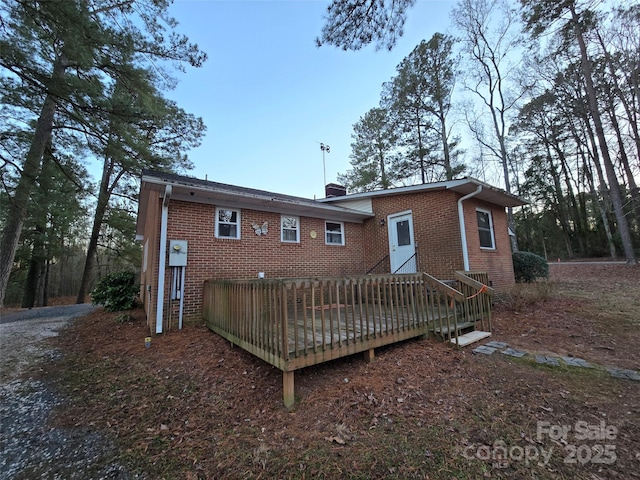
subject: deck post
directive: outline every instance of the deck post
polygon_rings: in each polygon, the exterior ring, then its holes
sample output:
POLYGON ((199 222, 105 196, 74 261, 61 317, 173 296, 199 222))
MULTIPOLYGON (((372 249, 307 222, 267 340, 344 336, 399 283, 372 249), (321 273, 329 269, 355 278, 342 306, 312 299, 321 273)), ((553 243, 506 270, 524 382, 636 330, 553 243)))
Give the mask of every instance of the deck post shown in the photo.
POLYGON ((375 351, 372 347, 371 349, 367 350, 364 351, 364 356, 365 362, 370 363, 374 361, 375 359, 375 351))
POLYGON ((289 408, 292 407, 295 401, 294 386, 294 371, 283 371, 283 400, 285 407, 289 408))

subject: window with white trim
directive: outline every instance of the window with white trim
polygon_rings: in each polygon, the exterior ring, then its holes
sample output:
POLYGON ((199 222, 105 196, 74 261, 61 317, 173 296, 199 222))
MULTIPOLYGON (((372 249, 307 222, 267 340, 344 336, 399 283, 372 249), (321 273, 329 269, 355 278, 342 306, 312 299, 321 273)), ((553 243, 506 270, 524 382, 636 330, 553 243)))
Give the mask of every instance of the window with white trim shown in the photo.
POLYGON ((493 228, 491 212, 489 211, 477 209, 476 211, 477 215, 478 229, 479 233, 480 247, 484 249, 495 249, 495 240, 493 228))
POLYGON ((344 230, 344 224, 341 222, 331 222, 327 221, 325 224, 325 243, 328 245, 345 245, 344 230))
POLYGON ((282 215, 281 218, 281 241, 288 243, 300 243, 300 226, 299 217, 295 216, 286 216, 282 215))
POLYGON ((240 210, 221 207, 217 207, 215 214, 215 238, 221 238, 240 239, 240 210))

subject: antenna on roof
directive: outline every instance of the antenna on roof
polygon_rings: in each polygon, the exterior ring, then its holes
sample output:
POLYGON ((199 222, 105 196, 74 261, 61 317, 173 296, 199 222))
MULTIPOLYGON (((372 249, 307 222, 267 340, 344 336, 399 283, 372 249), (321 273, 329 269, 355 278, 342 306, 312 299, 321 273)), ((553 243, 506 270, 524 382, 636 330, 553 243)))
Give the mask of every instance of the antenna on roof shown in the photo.
POLYGON ((324 186, 326 187, 327 183, 326 178, 326 169, 325 156, 325 152, 330 154, 330 146, 320 142, 317 143, 320 143, 320 148, 322 151, 323 164, 324 186))

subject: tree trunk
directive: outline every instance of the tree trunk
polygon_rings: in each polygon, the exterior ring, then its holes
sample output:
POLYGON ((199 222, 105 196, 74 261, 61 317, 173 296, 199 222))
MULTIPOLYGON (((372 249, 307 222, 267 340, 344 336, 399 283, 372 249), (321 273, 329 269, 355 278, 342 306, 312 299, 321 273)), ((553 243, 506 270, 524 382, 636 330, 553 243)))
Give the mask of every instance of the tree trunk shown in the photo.
POLYGON ((109 182, 113 169, 113 164, 109 158, 105 158, 103 166, 103 172, 99 188, 99 192, 94 219, 86 256, 82 279, 80 285, 76 303, 80 304, 85 302, 92 271, 94 267, 100 233, 101 228, 110 198, 109 182))
MULTIPOLYGON (((51 136, 58 97, 50 93, 45 98, 45 99, 37 121, 32 141, 23 166, 23 170, 8 209, 9 211, 0 242, 0 308, 3 304, 7 287, 26 214, 32 188, 35 183, 40 171, 42 158, 51 136)), ((62 55, 55 60, 51 79, 52 83, 63 81, 67 61, 63 54, 62 55)))
POLYGON ((444 166, 447 180, 453 180, 453 173, 451 165, 451 157, 447 133, 446 121, 444 109, 444 106, 440 100, 438 103, 439 112, 438 113, 438 117, 440 121, 441 135, 441 139, 443 147, 444 162, 444 166))
POLYGON ((617 253, 615 244, 609 224, 607 213, 602 200, 596 191, 595 184, 591 170, 586 159, 583 156, 583 163, 586 177, 589 185, 592 201, 597 205, 597 209, 601 219, 606 236, 610 254, 610 256, 614 261, 617 257, 617 253))
MULTIPOLYGON (((615 260, 618 256, 612 232, 612 222, 610 222, 607 206, 610 204, 610 198, 600 163, 599 155, 596 141, 588 118, 586 115, 583 119, 587 135, 593 154, 592 162, 596 170, 599 188, 596 189, 594 176, 588 163, 587 158, 583 157, 583 162, 594 200, 597 201, 598 208, 607 238, 611 258, 615 260)), ((572 128, 573 136, 577 138, 577 132, 572 128)), ((581 144, 576 140, 579 145, 581 144)))
POLYGON ((636 231, 640 232, 640 193, 637 185, 626 153, 625 146, 621 130, 616 116, 615 107, 612 99, 608 96, 609 104, 609 114, 612 126, 616 134, 620 159, 620 163, 625 173, 627 180, 632 200, 631 204, 633 216, 632 217, 636 227, 636 231))
POLYGON ((421 176, 422 184, 426 184, 426 170, 424 160, 424 151, 422 143, 422 133, 421 128, 419 111, 416 109, 416 116, 418 132, 419 163, 420 163, 421 176))
POLYGON ((617 222, 618 229, 621 239, 627 263, 634 265, 637 263, 627 220, 623 208, 622 198, 618 181, 613 163, 610 157, 603 126, 598 108, 597 97, 593 81, 590 63, 585 42, 577 13, 573 4, 569 7, 571 12, 575 30, 581 53, 581 65, 585 79, 585 83, 587 94, 589 101, 589 106, 599 142, 609 186, 612 203, 617 222))
POLYGON ((39 188, 39 192, 33 213, 31 214, 35 223, 33 243, 29 268, 24 290, 22 304, 22 308, 32 308, 35 306, 42 306, 42 290, 44 283, 45 263, 47 259, 46 253, 47 233, 46 225, 50 202, 49 197, 49 192, 51 184, 49 171, 51 162, 51 142, 49 141, 42 158, 41 172, 38 178, 39 188))
MULTIPOLYGON (((506 125, 504 107, 503 93, 501 89, 502 80, 498 69, 496 65, 495 69, 498 77, 496 82, 500 101, 500 107, 495 107, 494 96, 494 91, 490 92, 490 101, 488 104, 491 114, 494 128, 499 144, 500 150, 500 159, 502 166, 506 192, 511 194, 511 186, 509 170, 509 162, 505 139, 506 125), (498 122, 498 116, 496 112, 500 113, 498 122)), ((513 207, 507 207, 507 215, 508 225, 513 235, 510 235, 512 251, 515 252, 519 251, 516 232, 516 224, 513 212, 513 207)))
POLYGON ((48 306, 48 297, 49 299, 48 292, 50 272, 50 267, 51 263, 49 259, 49 252, 47 252, 47 259, 45 263, 45 269, 43 277, 43 283, 41 295, 41 306, 48 306))
POLYGON ((76 302, 83 303, 88 292, 88 288, 96 258, 100 233, 112 192, 114 187, 125 172, 123 169, 112 178, 114 171, 114 161, 107 157, 104 161, 101 182, 99 188, 99 192, 91 235, 89 240, 83 273, 76 302))
POLYGON ((382 146, 382 142, 380 142, 378 149, 378 160, 381 176, 381 185, 384 190, 389 189, 389 183, 387 179, 387 175, 386 171, 385 160, 384 152, 382 146))
POLYGON ((45 231, 40 222, 35 229, 35 234, 30 262, 22 300, 21 308, 32 308, 39 305, 39 293, 41 299, 41 290, 42 280, 44 273, 44 265, 46 260, 45 256, 45 243, 44 241, 45 231))
POLYGON ((556 150, 560 164, 561 172, 564 179, 567 201, 566 200, 567 208, 568 218, 573 219, 574 229, 573 227, 574 237, 578 241, 578 245, 582 255, 586 254, 585 238, 583 225, 586 225, 587 221, 582 219, 573 186, 573 180, 569 171, 568 164, 564 151, 557 142, 557 137, 554 137, 554 150, 556 150))
POLYGON ((553 162, 548 144, 545 146, 547 150, 547 160, 549 163, 549 170, 552 176, 553 180, 558 210, 557 214, 558 220, 560 222, 568 257, 573 259, 574 255, 572 244, 572 239, 573 233, 568 218, 566 201, 563 194, 559 175, 553 162))

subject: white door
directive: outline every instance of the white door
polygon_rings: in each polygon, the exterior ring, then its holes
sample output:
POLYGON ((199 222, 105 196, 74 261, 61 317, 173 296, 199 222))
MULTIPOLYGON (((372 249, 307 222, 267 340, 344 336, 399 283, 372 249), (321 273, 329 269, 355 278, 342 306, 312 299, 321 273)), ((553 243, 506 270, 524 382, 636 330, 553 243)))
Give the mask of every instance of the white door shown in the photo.
POLYGON ((411 211, 399 214, 390 216, 388 218, 391 273, 415 273, 417 270, 417 264, 415 254, 415 248, 412 216, 411 211))

